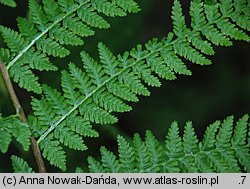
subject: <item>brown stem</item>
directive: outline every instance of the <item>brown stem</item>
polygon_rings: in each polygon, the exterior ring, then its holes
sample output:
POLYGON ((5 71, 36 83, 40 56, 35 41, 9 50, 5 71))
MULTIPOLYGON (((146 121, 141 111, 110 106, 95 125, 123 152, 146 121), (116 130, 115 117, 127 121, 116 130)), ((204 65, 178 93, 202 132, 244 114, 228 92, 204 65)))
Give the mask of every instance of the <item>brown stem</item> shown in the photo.
MULTIPOLYGON (((20 120, 26 123, 27 123, 27 119, 24 112, 22 107, 20 103, 16 94, 9 76, 8 72, 3 63, 2 59, 0 57, 0 70, 2 74, 6 86, 12 101, 17 113, 19 116, 20 120)), ((42 156, 38 145, 36 140, 32 135, 30 139, 31 140, 31 144, 33 153, 35 157, 38 168, 40 173, 45 173, 46 171, 46 170, 42 156)))

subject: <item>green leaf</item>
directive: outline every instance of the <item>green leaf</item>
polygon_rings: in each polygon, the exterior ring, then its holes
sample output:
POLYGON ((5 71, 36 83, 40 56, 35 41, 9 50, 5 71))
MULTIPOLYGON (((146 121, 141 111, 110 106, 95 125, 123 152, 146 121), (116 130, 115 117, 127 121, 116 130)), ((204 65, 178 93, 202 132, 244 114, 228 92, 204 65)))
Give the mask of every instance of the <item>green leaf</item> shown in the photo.
POLYGON ((249 163, 250 159, 249 152, 250 148, 246 141, 248 136, 246 134, 248 130, 248 115, 244 115, 236 124, 235 128, 232 132, 233 116, 228 117, 221 123, 220 121, 216 121, 207 128, 202 140, 203 141, 199 141, 194 131, 194 128, 191 122, 187 122, 184 128, 184 132, 183 136, 179 136, 179 128, 177 122, 173 122, 166 136, 165 146, 155 138, 151 131, 146 131, 145 143, 138 134, 134 134, 133 142, 121 136, 117 137, 118 145, 118 153, 119 161, 117 160, 115 155, 104 147, 101 148, 101 161, 94 160, 91 156, 88 160, 90 172, 94 172, 111 173, 115 172, 126 173, 150 173, 154 172, 159 173, 166 172, 175 173, 179 172, 184 173, 198 173, 196 172, 209 173, 213 172, 222 173, 232 173, 249 171, 249 163))
POLYGON ((66 127, 58 127, 55 129, 54 136, 56 138, 62 143, 66 146, 67 146, 72 149, 78 150, 85 151, 87 148, 82 139, 79 135, 76 134, 72 131, 66 127))
POLYGON ((20 65, 16 65, 15 67, 11 67, 10 72, 10 76, 12 76, 15 82, 18 82, 20 87, 24 88, 29 91, 33 91, 36 93, 40 94, 42 91, 42 89, 38 82, 38 77, 34 75, 32 71, 30 70, 29 66, 25 65, 24 66, 20 65))
MULTIPOLYGON (((170 80, 176 79, 177 74, 192 75, 186 63, 190 61, 200 65, 208 65, 212 62, 205 56, 214 54, 212 44, 226 46, 232 45, 231 38, 248 40, 247 34, 237 21, 239 16, 243 21, 248 14, 246 9, 239 3, 211 2, 205 2, 198 0, 192 1, 190 9, 191 22, 190 26, 186 24, 180 1, 175 0, 172 11, 173 31, 168 33, 162 40, 153 39, 144 45, 139 44, 130 50, 119 55, 115 55, 104 43, 98 43, 99 59, 95 60, 86 52, 81 52, 82 65, 70 63, 67 70, 62 71, 62 89, 55 90, 49 87, 45 87, 41 98, 32 101, 34 114, 37 118, 36 128, 42 129, 36 132, 40 144, 51 135, 51 140, 60 141, 59 147, 66 146, 76 147, 75 143, 70 145, 65 136, 61 136, 60 132, 54 135, 58 128, 64 127, 70 130, 70 136, 76 136, 77 140, 82 137, 95 137, 99 134, 90 126, 94 124, 112 124, 117 122, 116 112, 124 112, 132 110, 126 103, 139 101, 139 95, 150 96, 148 86, 160 87, 161 83, 160 77, 170 80), (73 124, 73 119, 80 120, 73 124), (231 30, 226 33, 227 27, 231 30), (75 124, 84 125, 82 127, 75 124)), ((41 87, 33 73, 33 69, 44 70, 53 68, 45 68, 42 64, 49 63, 48 56, 64 57, 70 54, 66 44, 77 45, 82 44, 82 36, 92 35, 95 28, 109 28, 106 16, 125 15, 128 11, 135 12, 137 4, 133 1, 115 0, 87 1, 89 0, 71 1, 59 0, 54 7, 53 2, 45 1, 42 6, 33 0, 30 3, 30 14, 34 17, 22 22, 31 22, 31 31, 27 31, 19 24, 20 33, 5 28, 6 42, 13 46, 13 50, 3 51, 6 59, 12 59, 6 64, 9 71, 13 73, 14 80, 31 91, 41 92, 41 87), (11 36, 24 40, 25 44, 19 53, 15 51, 16 45, 11 36), (32 53, 38 51, 34 60, 29 63, 28 59, 32 53), (33 38, 26 34, 33 33, 32 24, 37 31, 33 38), (33 62, 41 58, 41 68, 33 62), (14 67, 23 69, 16 69, 16 79, 12 70, 14 67), (21 70, 24 74, 17 73, 21 70)), ((214 125, 208 131, 198 148, 196 140, 192 143, 181 138, 177 126, 171 128, 168 136, 165 155, 168 163, 157 167, 151 166, 154 171, 158 170, 171 172, 176 171, 192 172, 199 171, 229 171, 228 165, 223 166, 221 162, 234 164, 232 170, 237 171, 236 159, 232 157, 232 152, 225 153, 225 150, 216 150, 208 154, 212 149, 227 145, 229 140, 223 133, 231 133, 227 129, 219 131, 220 135, 216 135, 220 124, 214 125), (197 147, 201 157, 193 156, 197 147), (233 161, 223 161, 230 157, 233 161), (194 163, 199 164, 195 168, 194 163), (189 154, 183 157, 185 153, 189 154)), ((143 145, 135 147, 150 154, 156 153, 147 149, 147 142, 143 142, 137 137, 137 142, 143 145)), ((139 167, 144 171, 151 169, 149 165, 155 158, 149 157, 139 167)), ((190 125, 185 134, 196 139, 190 125)), ((136 161, 143 161, 144 154, 137 154, 136 161)))
POLYGON ((15 1, 13 0, 0 0, 0 3, 11 7, 16 7, 17 5, 15 1))
POLYGON ((111 152, 108 151, 105 147, 101 147, 100 152, 101 150, 102 159, 101 159, 104 169, 108 172, 116 173, 120 171, 120 168, 118 160, 116 160, 116 156, 111 152))
POLYGON ((88 157, 88 165, 89 163, 88 167, 90 171, 90 172, 95 173, 99 173, 104 172, 104 169, 101 164, 92 157, 88 157))
MULTIPOLYGON (((8 48, 8 53, 4 55, 1 51, 1 56, 8 71, 14 70, 17 76, 12 76, 19 86, 27 90, 40 94, 41 92, 41 88, 36 75, 35 77, 32 70, 47 71, 53 71, 57 70, 56 66, 52 65, 49 60, 49 56, 64 58, 70 54, 68 47, 70 44, 72 46, 83 45, 83 37, 94 35, 95 31, 90 27, 105 28, 110 27, 109 23, 101 16, 97 12, 103 13, 107 16, 125 16, 129 10, 124 10, 115 3, 107 0, 97 1, 84 0, 79 2, 70 0, 70 1, 61 0, 57 1, 45 0, 40 3, 35 0, 28 0, 28 18, 17 18, 18 31, 0 25, 0 32, 4 41, 8 48)), ((7 0, 1 0, 0 2, 12 6, 16 6, 15 1, 7 0)))
POLYGON ((111 17, 118 16, 125 16, 126 14, 122 9, 116 6, 116 4, 112 3, 111 3, 107 0, 92 0, 91 3, 92 5, 97 11, 102 13, 108 16, 113 16, 111 17))
POLYGON ((59 168, 64 171, 66 171, 66 157, 65 153, 62 148, 63 147, 59 146, 59 142, 55 140, 52 139, 52 136, 51 136, 49 137, 48 137, 40 143, 40 146, 43 151, 42 154, 46 159, 48 159, 51 164, 59 168))
POLYGON ((14 156, 11 156, 13 171, 14 169, 14 173, 33 173, 33 172, 32 168, 28 165, 28 163, 21 158, 18 157, 13 155, 14 156))
POLYGON ((135 161, 137 166, 136 167, 136 172, 147 172, 148 169, 150 169, 149 160, 148 150, 145 144, 142 140, 139 134, 135 134, 133 140, 133 146, 135 153, 135 161))
POLYGON ((0 149, 2 153, 6 153, 12 140, 12 135, 8 132, 10 132, 10 129, 5 127, 4 126, 3 128, 1 124, 1 129, 0 128, 1 133, 0 138, 0 149))
POLYGON ((112 0, 112 2, 113 2, 119 6, 126 11, 134 13, 136 13, 140 11, 140 9, 137 3, 133 0, 112 0))
POLYGON ((186 154, 190 154, 192 155, 197 152, 198 148, 198 140, 193 127, 192 122, 187 122, 185 128, 183 138, 183 145, 184 151, 186 154))
POLYGON ((69 55, 70 54, 69 50, 68 50, 62 46, 58 43, 49 38, 50 39, 46 39, 38 41, 37 46, 38 49, 49 55, 51 55, 57 57, 61 57, 61 58, 69 55))
POLYGON ((164 158, 164 154, 163 149, 161 145, 157 140, 154 135, 153 135, 151 131, 147 130, 146 133, 146 140, 145 138, 146 145, 148 149, 148 153, 150 161, 153 166, 150 171, 151 172, 157 172, 161 171, 161 167, 160 164, 163 158, 164 158))
POLYGON ((11 52, 16 53, 23 49, 25 47, 26 43, 23 37, 17 32, 13 30, 6 27, 0 25, 0 31, 2 34, 4 41, 7 45, 9 48, 11 52))
POLYGON ((93 27, 96 27, 102 29, 106 29, 110 27, 110 24, 102 17, 97 14, 92 7, 86 7, 79 9, 77 12, 78 15, 82 20, 83 21, 87 24, 93 27))
POLYGON ((17 116, 10 116, 4 118, 0 117, 0 149, 2 153, 6 153, 12 140, 12 136, 20 143, 25 151, 29 151, 30 141, 31 132, 29 126, 25 123, 24 123, 15 117, 17 116))
POLYGON ((117 65, 118 67, 118 63, 115 56, 112 53, 103 43, 99 43, 98 46, 99 54, 101 63, 103 64, 104 69, 107 74, 111 76, 117 73, 118 72, 117 65))
POLYGON ((180 2, 177 0, 175 0, 174 3, 172 10, 172 16, 174 28, 173 29, 174 33, 178 36, 183 36, 181 35, 187 34, 188 31, 186 27, 185 20, 185 19, 182 13, 182 10, 180 2))
POLYGON ((124 137, 120 136, 117 137, 118 144, 119 160, 121 167, 121 172, 128 173, 128 172, 130 173, 134 172, 135 161, 135 157, 134 154, 135 154, 133 149, 130 145, 125 139, 124 137))
POLYGON ((93 122, 103 124, 112 124, 117 122, 117 118, 106 111, 98 107, 95 103, 91 102, 85 102, 80 108, 80 113, 85 116, 84 117, 85 119, 90 121, 93 122))

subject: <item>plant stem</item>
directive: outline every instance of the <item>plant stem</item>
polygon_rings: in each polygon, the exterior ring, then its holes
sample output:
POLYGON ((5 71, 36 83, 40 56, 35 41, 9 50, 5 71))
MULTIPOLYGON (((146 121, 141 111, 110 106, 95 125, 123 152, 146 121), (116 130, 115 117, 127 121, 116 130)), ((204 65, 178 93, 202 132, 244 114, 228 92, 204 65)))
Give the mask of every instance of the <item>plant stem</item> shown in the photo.
MULTIPOLYGON (((3 63, 2 59, 0 57, 0 70, 2 74, 3 78, 9 94, 10 96, 17 113, 21 121, 27 123, 27 119, 24 112, 22 107, 19 101, 14 89, 11 81, 7 70, 3 63)), ((35 138, 32 135, 30 139, 31 141, 31 145, 33 153, 35 157, 38 168, 40 173, 45 173, 46 171, 46 170, 42 156, 37 142, 35 138)))

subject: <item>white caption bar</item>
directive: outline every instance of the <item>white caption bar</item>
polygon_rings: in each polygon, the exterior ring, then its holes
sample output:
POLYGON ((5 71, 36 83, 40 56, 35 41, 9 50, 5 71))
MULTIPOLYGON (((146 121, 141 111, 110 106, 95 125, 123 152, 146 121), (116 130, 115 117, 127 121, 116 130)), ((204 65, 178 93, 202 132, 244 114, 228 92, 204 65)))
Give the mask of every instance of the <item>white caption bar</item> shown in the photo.
POLYGON ((224 188, 233 189, 250 189, 250 173, 224 174, 197 174, 199 173, 191 174, 182 174, 184 173, 176 174, 160 174, 156 173, 144 174, 90 174, 86 173, 82 174, 74 174, 70 173, 58 174, 16 174, 0 173, 0 189, 16 189, 20 188, 31 189, 44 189, 44 187, 51 188, 58 188, 62 189, 67 188, 74 189, 83 188, 94 189, 98 188, 102 189, 106 188, 108 189, 127 188, 131 187, 136 188, 151 189, 152 187, 155 189, 161 188, 182 189, 220 189, 224 188))

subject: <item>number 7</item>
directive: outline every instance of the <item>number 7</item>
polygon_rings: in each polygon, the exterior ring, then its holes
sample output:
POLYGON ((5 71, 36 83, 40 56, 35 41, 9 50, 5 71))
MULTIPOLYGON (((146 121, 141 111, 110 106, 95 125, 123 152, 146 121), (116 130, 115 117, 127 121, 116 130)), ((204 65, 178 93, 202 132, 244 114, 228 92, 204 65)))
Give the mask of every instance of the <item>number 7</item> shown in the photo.
POLYGON ((241 176, 242 180, 241 184, 244 184, 244 182, 246 178, 246 176, 241 176))

